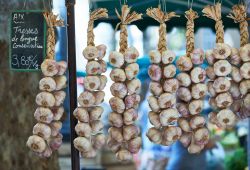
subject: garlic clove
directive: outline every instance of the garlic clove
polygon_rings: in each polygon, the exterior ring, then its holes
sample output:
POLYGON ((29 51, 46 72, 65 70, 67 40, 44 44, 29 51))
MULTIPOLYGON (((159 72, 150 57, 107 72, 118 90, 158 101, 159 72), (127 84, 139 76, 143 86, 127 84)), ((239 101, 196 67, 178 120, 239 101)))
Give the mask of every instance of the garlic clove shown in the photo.
POLYGON ((175 122, 176 122, 179 117, 178 111, 176 109, 170 108, 162 111, 161 110, 159 117, 160 117, 160 121, 162 125, 162 126, 166 126, 175 122))
POLYGON ((61 105, 61 107, 55 107, 51 108, 51 110, 53 114, 53 120, 56 120, 57 121, 61 119, 64 113, 64 109, 61 105))
POLYGON ((112 81, 117 82, 124 82, 126 79, 126 75, 123 69, 115 68, 116 69, 112 69, 112 71, 110 73, 110 77, 112 81))
POLYGON ((160 83, 156 82, 150 82, 149 88, 151 93, 156 96, 158 96, 162 94, 163 90, 163 89, 160 83))
POLYGON ((122 53, 114 51, 112 51, 109 56, 109 63, 114 67, 115 67, 119 68, 123 66, 125 61, 122 53))
POLYGON ((101 116, 104 111, 104 109, 100 106, 96 106, 89 109, 89 117, 90 121, 98 120, 101 119, 101 116))
POLYGON ((188 106, 190 114, 193 115, 195 115, 201 113, 204 107, 204 105, 203 100, 192 100, 189 104, 188 106))
POLYGON ((54 106, 58 106, 63 105, 66 95, 66 92, 64 91, 57 91, 53 93, 53 94, 55 98, 55 102, 54 106))
POLYGON ((200 145, 196 144, 193 142, 192 141, 188 148, 188 152, 191 154, 197 154, 201 152, 204 147, 204 145, 200 145))
POLYGON ((191 132, 191 127, 190 127, 188 119, 184 118, 179 118, 178 120, 178 124, 181 129, 185 132, 191 132))
POLYGON ((107 144, 109 148, 110 148, 112 152, 116 152, 121 149, 121 147, 122 143, 119 143, 113 139, 109 136, 108 135, 107 144))
POLYGON ((226 76, 230 74, 232 70, 232 67, 230 63, 226 60, 220 60, 214 63, 214 71, 217 76, 226 76))
POLYGON ((191 70, 193 66, 192 62, 190 58, 186 56, 183 56, 178 59, 176 64, 178 69, 181 71, 187 71, 191 70))
POLYGON ((226 77, 219 77, 216 79, 215 80, 213 84, 213 87, 216 92, 216 93, 220 93, 228 91, 230 88, 231 84, 230 80, 226 77))
POLYGON ((114 96, 122 99, 123 98, 127 95, 128 90, 125 84, 123 83, 113 83, 110 88, 111 94, 114 96))
POLYGON ((179 140, 180 137, 182 133, 182 131, 180 127, 173 126, 169 126, 167 127, 163 130, 163 134, 161 135, 163 135, 163 139, 165 139, 165 140, 170 142, 174 142, 178 140, 179 140))
POLYGON ((128 64, 125 68, 125 73, 128 80, 131 80, 135 78, 139 72, 139 65, 136 63, 131 63, 133 64, 128 64))
POLYGON ((33 135, 36 135, 41 137, 46 140, 50 138, 51 134, 51 128, 47 125, 43 123, 37 123, 33 128, 33 135))
POLYGON ((91 142, 89 141, 90 140, 84 137, 78 137, 74 139, 73 144, 74 142, 74 147, 78 150, 82 152, 87 152, 91 150, 92 149, 91 142))
POLYGON ((243 100, 243 104, 246 109, 250 110, 250 93, 248 93, 243 100))
POLYGON ((46 146, 46 149, 41 153, 37 153, 38 156, 44 158, 48 158, 52 155, 52 151, 50 147, 48 146, 46 146))
POLYGON ((122 99, 121 99, 117 97, 112 97, 109 101, 109 103, 111 107, 112 110, 118 113, 123 113, 125 109, 125 104, 122 99))
POLYGON ((54 79, 50 77, 46 77, 42 78, 39 82, 39 89, 42 91, 52 92, 53 91, 56 89, 56 83, 54 79))
POLYGON ((99 60, 103 58, 106 54, 106 49, 107 49, 106 45, 102 44, 101 44, 97 46, 96 47, 98 51, 98 55, 97 59, 99 60))
POLYGON ((44 76, 48 76, 50 77, 55 76, 58 72, 58 65, 56 61, 51 59, 46 59, 42 62, 41 66, 41 70, 44 76))
POLYGON ((81 93, 77 100, 78 100, 78 103, 83 107, 90 107, 94 105, 95 103, 95 97, 91 92, 85 91, 81 93))
POLYGON ((48 108, 42 107, 38 107, 35 112, 34 115, 35 119, 39 122, 46 123, 51 123, 51 122, 53 119, 53 115, 52 111, 48 108))
POLYGON ((100 149, 105 145, 106 141, 105 135, 103 134, 98 134, 94 136, 93 136, 91 141, 94 148, 99 150, 100 149))
POLYGON ((177 96, 178 96, 180 100, 187 102, 189 102, 192 98, 191 93, 189 89, 185 87, 180 87, 177 91, 177 96))
POLYGON ((98 90, 104 90, 105 87, 107 82, 107 77, 103 75, 101 75, 99 76, 100 84, 98 90))
POLYGON ((250 93, 250 80, 242 80, 244 81, 240 82, 239 88, 242 95, 246 95, 249 91, 250 93))
POLYGON ((171 78, 173 79, 169 79, 165 80, 163 87, 164 91, 166 92, 175 93, 179 87, 179 83, 177 79, 171 78))
POLYGON ((88 61, 86 65, 86 73, 89 75, 96 75, 101 73, 101 66, 99 62, 95 61, 88 61))
POLYGON ((176 78, 177 78, 178 82, 179 80, 179 85, 182 86, 187 87, 191 85, 191 79, 189 75, 190 74, 185 73, 181 72, 183 73, 179 73, 176 78))
POLYGON ((103 60, 98 60, 98 62, 100 65, 100 73, 98 74, 105 73, 107 70, 107 63, 103 60))
POLYGON ((160 110, 160 106, 159 106, 157 98, 153 96, 149 96, 147 100, 152 111, 154 112, 158 112, 160 110))
POLYGON ((240 71, 239 68, 238 68, 234 66, 232 68, 231 76, 233 80, 234 81, 238 83, 241 81, 242 81, 243 78, 241 74, 240 75, 240 71))
POLYGON ((52 107, 54 106, 56 101, 54 95, 48 92, 40 92, 36 97, 36 101, 37 105, 47 107, 52 107))
POLYGON ((237 48, 231 48, 231 55, 229 57, 229 61, 231 64, 236 66, 240 64, 241 62, 241 58, 239 54, 239 52, 237 48))
POLYGON ((194 99, 199 99, 204 98, 208 90, 207 85, 202 83, 197 83, 199 84, 194 84, 191 88, 191 94, 194 99))
POLYGON ((148 74, 151 80, 155 81, 159 81, 162 77, 162 72, 160 66, 153 64, 149 66, 148 70, 148 74))
POLYGON ((124 100, 124 104, 125 102, 126 109, 135 108, 135 110, 138 106, 140 102, 140 95, 134 94, 130 95, 127 95, 124 100))
POLYGON ((189 117, 190 116, 190 112, 189 112, 187 104, 181 103, 177 103, 176 108, 180 114, 184 117, 189 117))
POLYGON ((188 147, 190 145, 192 138, 192 134, 190 133, 183 133, 180 138, 181 139, 179 139, 182 144, 184 147, 188 147))
POLYGON ((151 63, 157 64, 161 62, 161 53, 160 52, 156 50, 153 50, 149 52, 149 56, 150 62, 151 63))
POLYGON ((169 108, 176 104, 176 98, 174 94, 170 93, 164 93, 160 95, 158 99, 158 101, 160 108, 169 108))
POLYGON ((194 139, 196 144, 201 145, 206 145, 208 143, 209 139, 209 130, 205 127, 201 127, 203 128, 200 128, 196 130, 195 129, 194 135, 194 139))
POLYGON ((49 125, 51 129, 51 136, 57 136, 59 133, 62 127, 62 122, 58 121, 52 121, 49 125))
POLYGON ((109 116, 109 121, 110 125, 115 127, 119 128, 123 126, 123 116, 120 114, 113 112, 111 112, 109 116))
POLYGON ((155 128, 156 127, 153 127, 149 129, 146 135, 150 141, 154 143, 159 144, 161 143, 162 139, 161 131, 160 130, 155 128))
POLYGON ((82 152, 80 153, 83 158, 92 158, 96 157, 97 153, 95 152, 97 151, 92 148, 91 150, 86 152, 82 152))
POLYGON ((134 121, 136 121, 138 117, 138 114, 136 110, 132 108, 127 110, 123 113, 123 121, 125 125, 130 125, 134 123, 134 121))
POLYGON ((239 53, 241 58, 243 62, 247 62, 250 61, 250 53, 249 55, 250 51, 250 44, 246 44, 246 45, 240 48, 239 53))
POLYGON ((65 88, 67 84, 67 77, 63 75, 59 76, 55 76, 54 79, 56 83, 56 90, 60 90, 65 88))
POLYGON ((235 100, 234 98, 234 100, 231 106, 230 105, 230 110, 238 115, 241 114, 239 113, 242 107, 242 99, 237 99, 235 100))
POLYGON ((130 153, 134 154, 138 153, 140 149, 142 144, 142 140, 141 137, 136 137, 134 138, 129 141, 128 142, 128 149, 130 153))
POLYGON ((124 56, 124 58, 127 63, 132 63, 136 62, 138 57, 139 57, 139 53, 135 47, 130 47, 125 51, 124 56))
POLYGON ((218 94, 216 98, 215 99, 215 100, 217 107, 222 108, 226 108, 230 106, 233 102, 233 99, 230 93, 226 92, 224 93, 222 93, 218 94))
POLYGON ((84 87, 86 90, 93 91, 99 89, 101 82, 100 84, 100 80, 99 77, 95 76, 86 76, 83 81, 84 87))
POLYGON ((207 50, 205 53, 205 57, 207 61, 209 64, 209 65, 213 65, 214 64, 216 60, 213 53, 213 50, 207 50))
POLYGON ((197 83, 204 82, 206 78, 206 71, 203 69, 199 67, 194 67, 196 68, 193 68, 190 74, 191 74, 191 78, 192 82, 197 83))
POLYGON ((210 66, 206 68, 206 73, 207 77, 211 80, 214 80, 216 77, 216 75, 212 66, 210 66))
POLYGON ((103 130, 104 126, 102 122, 103 121, 98 120, 90 122, 90 124, 92 131, 93 134, 96 134, 103 130))
POLYGON ((44 139, 36 135, 33 135, 29 137, 26 143, 27 146, 34 152, 40 153, 44 152, 46 148, 46 144, 44 139))
POLYGON ((67 69, 68 64, 66 63, 68 62, 63 61, 59 61, 57 62, 58 66, 58 71, 57 75, 64 75, 67 69))
POLYGON ((135 79, 128 81, 127 82, 126 87, 127 85, 127 90, 129 94, 139 94, 140 93, 141 85, 141 81, 139 79, 135 78, 135 79))
MULTIPOLYGON (((241 93, 239 87, 239 83, 235 83, 234 81, 231 81, 231 85, 229 91, 231 95, 233 98, 234 99, 240 99, 241 95, 241 93)), ((235 100, 234 101, 235 103, 235 100)))
POLYGON ((131 161, 133 157, 132 158, 132 154, 127 150, 125 149, 121 149, 116 153, 116 158, 120 161, 122 161, 126 162, 131 161))
POLYGON ((220 111, 219 111, 217 115, 217 119, 219 124, 224 128, 229 128, 233 127, 236 123, 237 119, 236 115, 230 110, 228 109, 224 109, 220 111))
POLYGON ((151 111, 148 113, 149 120, 152 125, 156 128, 159 129, 162 125, 160 121, 160 117, 159 114, 151 111))
POLYGON ((122 135, 123 133, 123 137, 125 141, 129 141, 129 140, 138 136, 140 132, 140 130, 137 126, 133 125, 129 125, 121 127, 123 128, 122 135))
POLYGON ((122 129, 121 128, 111 127, 110 127, 108 131, 109 134, 112 140, 114 140, 119 143, 123 142, 123 138, 122 129))
POLYGON ((171 64, 168 64, 170 65, 165 66, 163 70, 163 74, 165 78, 171 78, 175 76, 176 74, 176 69, 175 65, 171 64))
POLYGON ((229 45, 222 43, 217 43, 215 49, 213 51, 214 57, 217 59, 224 59, 228 58, 231 54, 231 47, 229 45))
POLYGON ((97 105, 101 105, 99 104, 103 103, 105 95, 105 92, 103 91, 95 91, 93 94, 95 98, 95 103, 93 104, 97 105))
POLYGON ((170 50, 165 50, 167 51, 163 51, 162 54, 162 63, 164 64, 168 64, 173 63, 176 57, 176 56, 174 52, 170 50))
POLYGON ((196 129, 204 126, 206 122, 206 121, 204 117, 199 115, 196 115, 190 119, 190 126, 192 129, 196 129))
POLYGON ((83 56, 88 60, 92 60, 98 57, 99 55, 98 49, 94 46, 87 46, 83 51, 83 56))
POLYGON ((209 94, 211 97, 215 97, 217 94, 213 86, 214 82, 212 81, 210 81, 206 84, 209 86, 207 86, 209 94))
POLYGON ((194 49, 193 52, 192 51, 190 58, 191 56, 191 60, 193 64, 198 65, 202 64, 204 60, 204 56, 203 58, 204 55, 204 51, 201 49, 194 49))
POLYGON ((54 151, 57 150, 61 147, 62 143, 62 138, 63 138, 62 134, 58 133, 60 134, 55 135, 57 136, 52 137, 48 140, 49 146, 53 152, 54 151))
POLYGON ((79 136, 89 138, 91 136, 91 132, 92 130, 89 124, 88 123, 84 123, 78 122, 75 127, 76 134, 79 136))
POLYGON ((243 64, 240 68, 240 73, 242 77, 246 79, 250 79, 250 62, 247 62, 243 64))
POLYGON ((73 114, 75 117, 77 119, 82 122, 86 123, 89 122, 89 115, 87 109, 79 107, 75 109, 73 113, 73 114))

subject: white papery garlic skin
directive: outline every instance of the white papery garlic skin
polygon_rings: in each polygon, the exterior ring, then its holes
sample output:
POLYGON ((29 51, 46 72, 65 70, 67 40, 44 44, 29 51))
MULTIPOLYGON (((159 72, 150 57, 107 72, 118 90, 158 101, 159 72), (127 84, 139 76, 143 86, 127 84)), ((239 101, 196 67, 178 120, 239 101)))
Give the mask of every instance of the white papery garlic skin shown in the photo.
POLYGON ((26 144, 31 150, 38 153, 42 153, 46 148, 46 144, 44 139, 36 135, 33 135, 29 137, 26 144))

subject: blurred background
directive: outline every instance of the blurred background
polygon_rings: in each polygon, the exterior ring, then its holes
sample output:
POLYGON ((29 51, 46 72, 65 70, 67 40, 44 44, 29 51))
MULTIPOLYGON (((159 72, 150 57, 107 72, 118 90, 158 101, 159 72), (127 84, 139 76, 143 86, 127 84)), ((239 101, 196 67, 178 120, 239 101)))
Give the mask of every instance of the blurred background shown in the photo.
MULTIPOLYGON (((0 113, 1 117, 0 122, 0 170, 43 170, 47 169, 51 170, 58 169, 66 170, 71 169, 70 150, 70 132, 69 109, 69 99, 66 99, 65 104, 66 111, 62 131, 64 137, 63 144, 58 153, 54 154, 52 158, 47 159, 38 157, 28 150, 25 144, 28 137, 32 132, 32 128, 35 123, 33 116, 36 106, 35 101, 35 97, 38 92, 38 83, 41 76, 40 72, 14 72, 9 70, 8 49, 9 40, 8 21, 11 11, 23 9, 49 9, 49 2, 45 0, 0 0, 0 113)), ((135 169, 146 170, 175 170, 179 167, 168 167, 169 159, 177 159, 180 164, 185 163, 185 159, 178 158, 176 150, 178 143, 169 147, 165 147, 151 143, 146 136, 147 129, 152 127, 147 118, 149 109, 147 102, 149 79, 147 72, 149 64, 148 52, 157 48, 158 36, 158 23, 145 15, 145 10, 149 7, 157 7, 159 0, 128 0, 128 5, 131 5, 133 10, 143 13, 144 20, 136 22, 132 25, 128 26, 128 38, 129 46, 135 46, 138 50, 140 54, 138 62, 140 66, 140 71, 138 78, 142 81, 141 100, 139 111, 139 118, 137 122, 141 129, 143 140, 143 145, 141 151, 136 155, 134 155, 134 162, 125 164, 117 162, 114 155, 107 147, 100 151, 95 159, 81 159, 81 169, 131 170, 135 169)), ((194 158, 193 165, 195 170, 242 170, 247 169, 247 148, 248 142, 247 138, 249 121, 246 119, 238 122, 235 128, 229 131, 224 131, 212 125, 208 124, 211 133, 212 145, 194 158)), ((105 44, 107 47, 107 54, 114 50, 119 50, 119 31, 115 31, 115 26, 119 22, 114 12, 114 8, 121 9, 119 0, 76 0, 75 9, 76 45, 77 73, 77 88, 78 96, 83 90, 83 78, 85 75, 86 60, 82 57, 82 52, 87 43, 87 28, 89 16, 89 10, 93 10, 99 7, 106 7, 109 11, 110 19, 98 21, 95 26, 95 44, 105 44)), ((185 26, 186 20, 183 15, 184 11, 188 10, 188 0, 166 0, 167 11, 174 11, 182 17, 176 18, 167 23, 167 38, 168 48, 174 51, 178 57, 185 54, 185 26)), ((201 16, 195 23, 195 48, 201 48, 205 50, 213 48, 215 44, 214 22, 201 16)), ((225 42, 233 47, 239 48, 240 41, 238 24, 233 23, 233 21, 226 18, 233 4, 238 3, 238 0, 223 0, 222 5, 223 20, 225 27, 225 42)), ((56 47, 56 60, 67 60, 67 36, 66 27, 56 29, 57 40, 56 47)), ((108 115, 111 111, 108 101, 112 97, 109 89, 113 81, 108 81, 105 91, 106 92, 105 101, 103 104, 105 111, 102 117, 105 127, 104 131, 107 133, 108 126, 108 115)), ((53 0, 53 12, 66 21, 67 14, 64 0, 53 0)), ((201 11, 204 6, 208 4, 213 4, 214 0, 194 0, 192 7, 201 15, 201 11)), ((206 101, 205 108, 203 114, 207 115, 211 109, 206 101)), ((108 77, 112 67, 109 67, 105 75, 108 77)), ((108 63, 108 55, 103 59, 108 63)))

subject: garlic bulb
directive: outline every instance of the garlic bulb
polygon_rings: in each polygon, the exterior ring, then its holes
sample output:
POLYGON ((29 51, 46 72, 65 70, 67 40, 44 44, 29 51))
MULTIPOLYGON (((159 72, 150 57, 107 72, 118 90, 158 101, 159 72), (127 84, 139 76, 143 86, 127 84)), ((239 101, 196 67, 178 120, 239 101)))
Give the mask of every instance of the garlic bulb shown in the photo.
POLYGON ((46 144, 44 139, 36 135, 33 135, 29 137, 26 144, 31 150, 35 152, 40 153, 44 152, 46 148, 46 144))
POLYGON ((47 125, 43 123, 37 123, 33 128, 33 135, 36 135, 41 137, 46 140, 50 138, 51 134, 51 128, 47 125))
POLYGON ((87 152, 91 150, 92 148, 90 141, 86 138, 84 137, 78 137, 74 139, 74 147, 80 151, 83 152, 87 152))

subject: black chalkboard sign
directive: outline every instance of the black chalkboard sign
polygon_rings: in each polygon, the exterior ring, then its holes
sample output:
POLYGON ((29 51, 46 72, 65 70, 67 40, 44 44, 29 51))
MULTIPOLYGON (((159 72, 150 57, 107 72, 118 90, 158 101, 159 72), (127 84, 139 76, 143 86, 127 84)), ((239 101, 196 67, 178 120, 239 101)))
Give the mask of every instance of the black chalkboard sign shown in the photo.
POLYGON ((26 10, 22 11, 15 11, 11 13, 10 24, 10 69, 18 71, 33 71, 40 70, 41 63, 42 63, 46 54, 46 22, 43 16, 43 11, 26 10))

